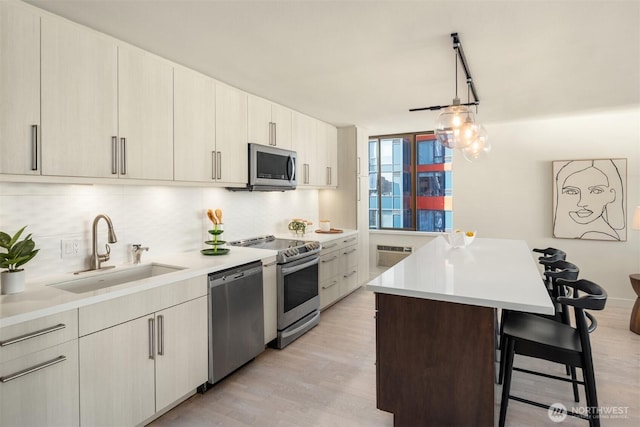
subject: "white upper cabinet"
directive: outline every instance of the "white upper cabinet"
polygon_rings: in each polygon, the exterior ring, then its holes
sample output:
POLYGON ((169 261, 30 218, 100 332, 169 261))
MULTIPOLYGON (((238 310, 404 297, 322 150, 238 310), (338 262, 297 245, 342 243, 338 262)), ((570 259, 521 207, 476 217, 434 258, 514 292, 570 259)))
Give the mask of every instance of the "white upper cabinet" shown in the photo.
POLYGON ((55 18, 42 17, 42 135, 41 142, 42 175, 93 177, 114 177, 115 152, 114 145, 117 134, 117 46, 109 40, 75 25, 55 18))
POLYGON ((293 113, 292 120, 292 149, 297 152, 298 185, 302 187, 315 187, 319 188, 336 187, 338 182, 337 171, 337 129, 333 126, 321 121, 299 113, 293 113))
POLYGON ((184 68, 179 67, 174 70, 174 178, 178 181, 215 182, 216 143, 215 136, 215 80, 184 68))
POLYGON ((292 145, 292 110, 277 104, 272 104, 272 109, 273 135, 274 145, 281 148, 287 149, 291 149, 292 145))
POLYGON ((41 173, 39 156, 38 137, 40 126, 40 17, 26 10, 6 2, 0 2, 0 152, 0 173, 15 174, 33 174, 37 175, 41 173))
POLYGON ((216 82, 216 158, 215 173, 217 182, 234 185, 240 184, 245 185, 248 179, 248 156, 247 133, 247 94, 224 84, 216 82))
POLYGON ((315 119, 299 113, 293 113, 292 122, 292 150, 297 151, 297 178, 298 186, 304 187, 309 186, 316 186, 319 182, 316 170, 311 168, 311 164, 315 165, 316 129, 316 123, 315 119))
POLYGON ((337 128, 326 123, 327 131, 326 145, 327 147, 327 164, 328 170, 327 174, 328 178, 326 185, 330 187, 337 187, 338 183, 338 137, 337 128))
POLYGON ((248 95, 248 142, 258 144, 275 146, 286 149, 291 149, 292 121, 292 114, 291 110, 262 98, 252 95, 248 95))
POLYGON ((119 130, 120 167, 119 172, 121 177, 144 179, 173 180, 173 67, 166 61, 140 50, 121 46, 118 50, 118 60, 119 130))

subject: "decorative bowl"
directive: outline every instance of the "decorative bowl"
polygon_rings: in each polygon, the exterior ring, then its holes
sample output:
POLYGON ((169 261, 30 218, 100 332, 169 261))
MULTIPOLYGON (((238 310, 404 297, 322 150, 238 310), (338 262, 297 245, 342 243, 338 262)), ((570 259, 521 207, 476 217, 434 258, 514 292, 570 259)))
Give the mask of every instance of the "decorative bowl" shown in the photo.
POLYGON ((470 245, 475 238, 477 233, 475 231, 471 231, 463 232, 458 230, 454 232, 447 234, 447 240, 450 245, 454 248, 463 248, 470 245))

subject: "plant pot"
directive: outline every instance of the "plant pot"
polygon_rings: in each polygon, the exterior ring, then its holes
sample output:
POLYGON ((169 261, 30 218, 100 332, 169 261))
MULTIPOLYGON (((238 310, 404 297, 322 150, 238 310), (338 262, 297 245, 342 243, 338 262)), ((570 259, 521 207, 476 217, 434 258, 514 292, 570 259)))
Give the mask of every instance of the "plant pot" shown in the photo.
POLYGON ((25 269, 14 271, 4 271, 0 273, 1 289, 1 294, 13 294, 22 292, 25 288, 25 269))

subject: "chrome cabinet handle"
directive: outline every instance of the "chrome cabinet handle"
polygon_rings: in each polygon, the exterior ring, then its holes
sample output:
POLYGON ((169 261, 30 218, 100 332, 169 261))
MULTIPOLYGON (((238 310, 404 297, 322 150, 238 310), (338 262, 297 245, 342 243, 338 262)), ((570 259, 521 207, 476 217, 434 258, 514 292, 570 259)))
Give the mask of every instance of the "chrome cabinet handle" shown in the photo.
POLYGON ((327 185, 331 185, 331 167, 326 167, 327 175, 327 180, 326 178, 327 185))
POLYGON ((334 255, 332 258, 325 260, 320 261, 323 263, 326 263, 334 261, 336 258, 337 260, 337 255, 334 255))
POLYGON ((148 328, 149 344, 148 342, 149 348, 149 359, 154 359, 155 347, 154 323, 154 319, 150 318, 149 320, 148 318, 148 328))
POLYGON ((276 265, 277 263, 277 261, 275 261, 273 262, 268 264, 264 264, 263 267, 264 268, 270 267, 276 265))
POLYGON ((221 154, 222 154, 219 150, 217 153, 216 167, 217 179, 221 179, 221 154))
POLYGON ((349 251, 343 252, 344 255, 347 255, 357 251, 357 249, 355 248, 353 249, 352 249, 349 251))
POLYGON ((358 271, 354 270, 348 274, 343 276, 345 278, 347 278, 357 273, 357 272, 358 271))
POLYGON ((31 166, 31 170, 34 171, 38 170, 38 125, 31 125, 31 141, 32 147, 31 166))
POLYGON ((162 315, 158 315, 158 355, 164 355, 164 316, 162 315))
POLYGON ((213 151, 211 153, 211 179, 216 179, 216 153, 217 152, 213 151))
POLYGON ((112 136, 112 154, 112 169, 111 173, 113 174, 117 174, 118 172, 118 153, 117 140, 117 136, 112 136))
POLYGON ((269 122, 269 138, 268 145, 272 146, 275 145, 274 140, 273 122, 269 122))
POLYGON ((277 144, 277 123, 274 122, 273 125, 273 145, 276 146, 277 144))
POLYGON ((67 360, 66 356, 62 355, 53 359, 25 369, 9 375, 7 376, 0 377, 0 383, 6 383, 26 375, 36 372, 40 370, 67 360))
POLYGON ((338 283, 338 282, 334 280, 334 281, 331 282, 331 284, 324 286, 322 286, 322 289, 327 289, 333 286, 338 283))
POLYGON ((338 243, 334 243, 332 244, 321 247, 324 249, 329 249, 334 247, 338 245, 338 243))
POLYGON ((4 341, 0 341, 0 347, 4 347, 23 341, 43 335, 49 333, 59 330, 63 329, 67 326, 64 324, 59 324, 54 326, 53 326, 29 333, 13 338, 4 341))
POLYGON ((347 243, 353 241, 354 241, 358 238, 357 237, 353 237, 348 239, 347 239, 343 241, 343 243, 347 243))
POLYGON ((361 201, 361 179, 359 176, 357 179, 357 184, 356 188, 357 192, 357 201, 361 201))
POLYGON ((121 172, 122 176, 127 174, 127 170, 126 149, 126 138, 121 138, 121 172))

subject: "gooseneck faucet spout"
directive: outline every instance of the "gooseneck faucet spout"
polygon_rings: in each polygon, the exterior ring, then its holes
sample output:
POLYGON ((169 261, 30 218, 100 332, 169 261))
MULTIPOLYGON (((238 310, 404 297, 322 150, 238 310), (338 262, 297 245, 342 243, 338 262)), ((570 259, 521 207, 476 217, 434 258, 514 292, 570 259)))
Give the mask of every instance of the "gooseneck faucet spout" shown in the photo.
POLYGON ((100 219, 104 219, 106 221, 108 228, 108 243, 116 243, 117 239, 115 233, 111 219, 107 215, 101 214, 96 216, 93 222, 92 229, 92 253, 90 270, 97 270, 101 268, 101 263, 110 260, 110 248, 108 244, 105 245, 107 253, 103 254, 98 253, 97 240, 97 230, 100 219))

